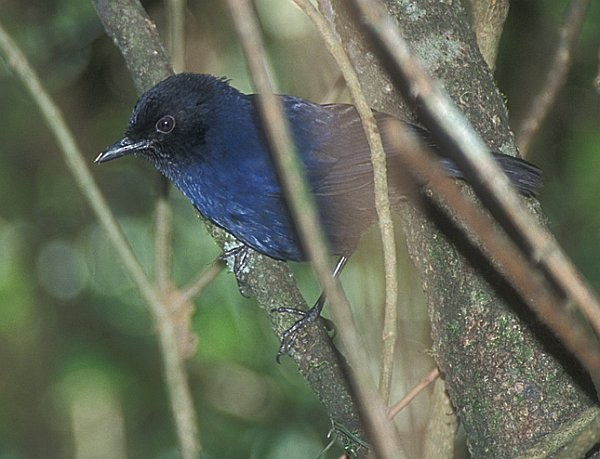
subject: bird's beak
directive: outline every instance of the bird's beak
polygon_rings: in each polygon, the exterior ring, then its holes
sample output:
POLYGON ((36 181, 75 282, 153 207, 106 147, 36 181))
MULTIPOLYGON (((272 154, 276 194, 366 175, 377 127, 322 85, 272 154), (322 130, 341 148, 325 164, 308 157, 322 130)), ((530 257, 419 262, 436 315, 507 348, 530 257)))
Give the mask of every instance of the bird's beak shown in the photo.
POLYGON ((102 163, 127 155, 141 151, 149 147, 149 141, 145 140, 139 141, 134 141, 127 137, 125 137, 108 147, 101 153, 98 156, 94 161, 96 163, 102 163))

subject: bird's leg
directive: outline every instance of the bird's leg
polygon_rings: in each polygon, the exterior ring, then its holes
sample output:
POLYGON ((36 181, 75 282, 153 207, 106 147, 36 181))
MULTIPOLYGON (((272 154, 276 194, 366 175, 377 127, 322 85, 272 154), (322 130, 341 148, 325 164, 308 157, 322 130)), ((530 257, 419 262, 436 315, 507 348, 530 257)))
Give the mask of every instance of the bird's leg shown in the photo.
POLYGON ((245 268, 250 248, 246 245, 240 242, 240 244, 230 248, 225 249, 219 258, 225 262, 237 278, 245 268))
POLYGON ((238 288, 242 296, 249 298, 251 296, 247 289, 246 284, 240 280, 244 277, 242 275, 247 266, 248 257, 251 249, 247 245, 240 243, 241 244, 227 249, 220 255, 220 259, 223 260, 234 274, 238 283, 238 288))
MULTIPOLYGON (((303 311, 295 308, 282 307, 273 309, 272 312, 287 313, 293 314, 302 317, 283 333, 280 347, 276 359, 279 364, 281 356, 288 353, 296 340, 300 332, 317 321, 324 306, 326 298, 325 292, 322 292, 314 306, 307 311, 303 311)), ((348 256, 341 256, 335 265, 332 275, 334 279, 338 278, 348 260, 348 256)))

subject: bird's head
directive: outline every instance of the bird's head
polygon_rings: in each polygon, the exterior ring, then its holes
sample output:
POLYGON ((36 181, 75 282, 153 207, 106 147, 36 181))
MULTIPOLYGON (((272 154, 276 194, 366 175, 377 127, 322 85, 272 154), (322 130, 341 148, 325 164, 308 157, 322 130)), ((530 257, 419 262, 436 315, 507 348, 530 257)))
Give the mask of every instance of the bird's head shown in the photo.
POLYGON ((178 168, 189 161, 198 161, 208 131, 215 122, 220 108, 229 95, 235 96, 236 92, 225 80, 203 74, 188 74, 184 73, 172 76, 160 82, 141 96, 134 108, 124 137, 107 148, 95 159, 95 163, 101 163, 127 155, 138 154, 146 158, 158 169, 167 175, 171 175, 171 168, 178 168))

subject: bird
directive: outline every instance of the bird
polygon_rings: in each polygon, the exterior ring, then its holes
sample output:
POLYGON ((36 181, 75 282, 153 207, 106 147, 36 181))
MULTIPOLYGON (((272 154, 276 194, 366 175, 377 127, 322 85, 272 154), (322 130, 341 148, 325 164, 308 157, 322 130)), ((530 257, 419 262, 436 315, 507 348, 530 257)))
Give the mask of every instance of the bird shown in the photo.
MULTIPOLYGON (((306 261, 307 255, 300 240, 287 204, 268 145, 258 107, 256 94, 245 94, 233 87, 228 79, 207 74, 179 73, 166 78, 144 93, 135 104, 124 137, 105 149, 94 161, 100 163, 131 155, 143 157, 172 182, 204 217, 234 236, 246 246, 274 259, 288 261, 306 261)), ((313 196, 330 254, 340 257, 333 272, 337 276, 356 247, 362 235, 377 219, 374 203, 373 171, 368 143, 356 108, 348 103, 320 104, 290 95, 279 95, 279 99, 291 130, 291 134, 313 196)), ((407 190, 399 154, 386 139, 387 120, 398 119, 382 112, 372 111, 380 130, 387 161, 390 203, 396 211, 407 190)), ((520 194, 532 197, 541 185, 541 172, 538 167, 522 159, 499 153, 491 153, 520 194)), ((435 143, 427 130, 417 124, 401 121, 435 151, 448 176, 465 180, 461 170, 435 143)), ((316 305, 286 333, 293 338, 299 330, 319 317, 324 301, 323 294, 316 305)), ((289 350, 289 340, 279 353, 289 350)))

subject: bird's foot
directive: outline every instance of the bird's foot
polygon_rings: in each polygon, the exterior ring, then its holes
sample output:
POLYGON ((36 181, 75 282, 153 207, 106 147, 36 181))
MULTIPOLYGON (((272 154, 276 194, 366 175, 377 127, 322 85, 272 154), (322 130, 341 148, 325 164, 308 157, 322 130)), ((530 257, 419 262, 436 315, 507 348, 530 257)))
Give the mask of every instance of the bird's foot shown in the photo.
POLYGON ((301 333, 316 322, 320 318, 322 319, 328 331, 336 331, 332 321, 324 318, 320 317, 320 309, 317 304, 307 311, 299 310, 301 309, 282 307, 274 309, 270 312, 285 313, 291 314, 302 317, 283 333, 279 350, 276 357, 276 361, 280 363, 281 357, 289 353, 301 333))
POLYGON ((222 254, 220 255, 220 259, 226 262, 229 268, 234 274, 237 278, 244 271, 247 265, 247 260, 250 253, 250 248, 241 242, 239 245, 235 245, 231 247, 226 248, 222 254))
POLYGON ((248 260, 252 249, 245 245, 240 243, 240 245, 234 245, 236 246, 226 248, 219 258, 225 262, 230 270, 235 275, 238 285, 238 289, 241 295, 247 298, 251 297, 251 293, 248 289, 247 285, 245 281, 245 276, 248 265, 248 260))

